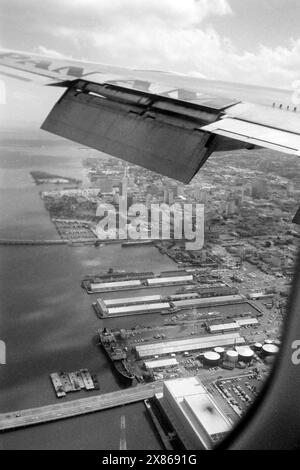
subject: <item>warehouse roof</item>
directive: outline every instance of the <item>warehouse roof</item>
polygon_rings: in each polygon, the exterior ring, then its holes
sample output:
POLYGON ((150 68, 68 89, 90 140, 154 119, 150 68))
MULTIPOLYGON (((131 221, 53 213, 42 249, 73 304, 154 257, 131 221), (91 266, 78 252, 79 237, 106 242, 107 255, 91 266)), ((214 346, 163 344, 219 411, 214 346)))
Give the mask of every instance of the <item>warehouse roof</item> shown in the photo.
POLYGON ((209 327, 209 331, 212 332, 218 332, 228 330, 235 330, 239 329, 240 325, 238 323, 234 322, 230 323, 227 323, 211 325, 209 327))
POLYGON ((137 286, 141 285, 141 281, 139 280, 128 280, 124 281, 109 282, 99 283, 92 283, 90 286, 91 290, 96 290, 100 289, 102 290, 106 288, 110 288, 112 287, 116 288, 120 287, 124 287, 129 286, 127 287, 133 286, 137 286))
POLYGON ((253 325, 258 324, 258 322, 257 318, 243 318, 245 319, 240 319, 235 321, 241 326, 253 325))
POLYGON ((173 294, 169 297, 173 300, 180 299, 186 299, 199 298, 199 294, 197 293, 182 293, 180 294, 173 294))
POLYGON ((229 423, 224 416, 216 406, 214 402, 208 394, 200 394, 197 396, 186 396, 184 399, 184 403, 188 405, 188 409, 189 409, 194 419, 193 423, 199 426, 204 428, 208 435, 212 436, 227 432, 229 431, 231 427, 229 423))
POLYGON ((178 301, 174 301, 173 303, 175 307, 187 307, 191 306, 202 305, 208 303, 213 304, 217 304, 227 302, 243 301, 243 297, 239 295, 229 295, 227 296, 212 297, 204 298, 199 298, 184 300, 178 301))
POLYGON ((104 302, 107 307, 111 306, 109 307, 120 305, 140 303, 145 303, 149 302, 149 303, 158 301, 162 300, 160 295, 153 295, 151 296, 132 297, 128 298, 110 299, 103 299, 104 302))
POLYGON ((203 428, 209 436, 212 436, 222 434, 230 430, 230 424, 219 408, 203 386, 195 377, 181 378, 164 382, 164 397, 166 389, 180 408, 182 413, 182 418, 184 416, 186 423, 182 422, 183 426, 188 424, 193 427, 201 439, 203 435, 203 428))
POLYGON ((136 305, 123 306, 119 307, 114 307, 108 308, 108 314, 111 315, 126 313, 137 312, 141 312, 154 311, 167 309, 171 308, 168 302, 163 302, 165 303, 144 304, 136 305))
POLYGON ((180 352, 209 349, 219 346, 231 346, 234 344, 244 344, 245 340, 237 333, 227 333, 229 334, 215 335, 211 335, 199 337, 195 337, 187 339, 175 340, 137 345, 136 350, 140 358, 173 353, 180 352))
POLYGON ((184 276, 164 277, 149 279, 147 279, 148 284, 150 285, 167 283, 182 282, 189 281, 193 281, 193 276, 191 275, 186 275, 184 276))
POLYGON ((145 361, 145 367, 148 369, 154 369, 164 367, 170 367, 175 366, 179 363, 178 362, 176 358, 166 358, 164 359, 157 360, 153 361, 145 361))
POLYGON ((167 388, 173 397, 177 399, 178 401, 182 400, 184 396, 188 393, 190 395, 198 395, 201 393, 206 393, 206 390, 196 377, 182 377, 184 378, 175 379, 164 382, 164 388, 167 388))

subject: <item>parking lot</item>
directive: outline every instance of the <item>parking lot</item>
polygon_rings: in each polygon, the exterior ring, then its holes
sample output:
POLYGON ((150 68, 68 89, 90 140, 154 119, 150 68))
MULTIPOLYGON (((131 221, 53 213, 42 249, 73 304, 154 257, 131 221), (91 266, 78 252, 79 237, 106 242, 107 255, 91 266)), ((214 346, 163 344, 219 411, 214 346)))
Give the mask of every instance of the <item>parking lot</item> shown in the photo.
POLYGON ((264 381, 263 375, 255 371, 247 375, 218 380, 214 383, 215 387, 221 395, 240 417, 255 399, 259 392, 264 381))

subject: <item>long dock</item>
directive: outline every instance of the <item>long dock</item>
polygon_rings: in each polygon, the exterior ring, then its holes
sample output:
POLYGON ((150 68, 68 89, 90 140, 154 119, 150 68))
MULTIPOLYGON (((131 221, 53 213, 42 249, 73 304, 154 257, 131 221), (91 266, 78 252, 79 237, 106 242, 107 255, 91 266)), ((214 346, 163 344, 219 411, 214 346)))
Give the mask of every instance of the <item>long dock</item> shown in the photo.
POLYGON ((162 392, 162 381, 145 385, 140 385, 127 389, 100 395, 93 396, 86 398, 58 403, 41 407, 5 413, 0 414, 0 431, 6 431, 68 418, 95 412, 137 402, 153 397, 157 393, 162 392))
POLYGON ((17 240, 9 239, 11 240, 6 239, 6 240, 1 239, 0 241, 0 245, 7 246, 28 246, 26 245, 33 246, 42 246, 47 245, 45 246, 58 245, 65 245, 69 242, 68 241, 59 239, 53 240, 17 240))

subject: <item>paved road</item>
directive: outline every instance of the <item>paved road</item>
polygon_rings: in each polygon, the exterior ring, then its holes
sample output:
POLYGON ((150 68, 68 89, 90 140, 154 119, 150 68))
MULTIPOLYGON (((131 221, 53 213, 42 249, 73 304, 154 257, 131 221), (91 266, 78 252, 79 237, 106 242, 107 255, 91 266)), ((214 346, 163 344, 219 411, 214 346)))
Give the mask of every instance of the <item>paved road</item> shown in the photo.
POLYGON ((0 431, 8 430, 67 418, 115 407, 140 401, 154 396, 154 394, 162 391, 162 383, 158 383, 142 385, 123 390, 76 400, 62 402, 55 404, 42 407, 0 414, 0 431))

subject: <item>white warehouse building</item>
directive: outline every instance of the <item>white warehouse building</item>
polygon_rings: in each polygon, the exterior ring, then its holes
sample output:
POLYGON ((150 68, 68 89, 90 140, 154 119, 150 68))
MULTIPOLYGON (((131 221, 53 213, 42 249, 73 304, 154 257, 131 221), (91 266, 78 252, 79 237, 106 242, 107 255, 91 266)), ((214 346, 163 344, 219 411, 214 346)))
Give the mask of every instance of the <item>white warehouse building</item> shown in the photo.
POLYGON ((147 284, 150 286, 154 286, 164 284, 175 284, 179 283, 192 282, 194 278, 193 279, 193 275, 187 275, 183 276, 178 276, 162 277, 147 279, 147 284))
POLYGON ((228 346, 232 347, 235 345, 243 345, 245 342, 244 338, 238 333, 230 333, 228 334, 212 335, 174 340, 142 344, 136 345, 136 351, 139 358, 141 359, 158 355, 168 355, 168 354, 201 350, 205 350, 212 349, 216 347, 220 347, 228 346))
POLYGON ((90 286, 90 291, 93 292, 103 292, 107 290, 111 290, 116 289, 114 290, 123 289, 130 289, 136 287, 140 287, 141 285, 141 281, 139 280, 125 280, 127 281, 123 281, 96 283, 91 283, 90 286))
POLYGON ((176 358, 165 358, 163 359, 154 360, 150 361, 146 361, 144 362, 145 366, 148 370, 150 370, 168 367, 174 367, 178 365, 178 362, 176 358))
POLYGON ((144 296, 136 297, 138 296, 128 298, 110 299, 103 299, 104 303, 105 303, 106 307, 113 307, 123 305, 140 304, 140 303, 144 304, 148 303, 161 302, 161 295, 153 295, 149 296, 144 296))
POLYGON ((158 312, 163 311, 167 311, 170 309, 170 305, 167 301, 162 303, 144 304, 124 306, 118 307, 114 307, 108 308, 108 316, 125 315, 135 314, 142 313, 158 312))
POLYGON ((175 431, 187 450, 197 450, 210 449, 224 438, 227 432, 231 430, 232 424, 219 407, 211 396, 196 377, 190 377, 171 380, 164 382, 163 393, 156 396, 164 412, 170 421, 175 431))

